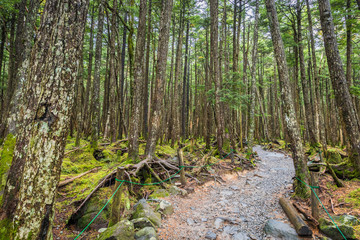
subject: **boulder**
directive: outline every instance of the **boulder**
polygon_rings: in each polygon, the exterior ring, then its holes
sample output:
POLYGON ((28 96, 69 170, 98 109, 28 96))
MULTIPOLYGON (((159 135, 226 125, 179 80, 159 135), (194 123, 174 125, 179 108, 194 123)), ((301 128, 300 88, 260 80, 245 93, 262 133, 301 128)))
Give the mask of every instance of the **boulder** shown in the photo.
POLYGON ((147 218, 137 218, 130 221, 135 225, 133 226, 137 229, 141 229, 147 227, 155 227, 155 225, 147 218))
POLYGON ((285 223, 271 219, 267 221, 265 225, 264 230, 266 234, 274 237, 277 239, 296 240, 300 240, 296 232, 296 230, 289 225, 285 223))
POLYGON ((214 232, 210 231, 208 231, 205 236, 206 239, 215 240, 217 236, 214 232))
POLYGON ((133 223, 127 220, 124 220, 117 223, 111 227, 109 228, 98 237, 98 240, 123 240, 134 239, 135 232, 133 223))
MULTIPOLYGON (((76 215, 72 216, 68 223, 75 223, 77 227, 82 229, 87 226, 90 221, 94 218, 106 203, 108 199, 112 192, 111 188, 101 188, 89 199, 76 215)), ((108 220, 110 216, 111 202, 110 202, 95 220, 89 227, 91 229, 95 229, 106 228, 108 225, 108 220)))
POLYGON ((151 207, 146 201, 145 199, 141 199, 134 207, 134 212, 131 218, 132 219, 142 218, 146 218, 152 222, 155 226, 160 226, 161 224, 161 214, 157 212, 154 211, 151 207))
POLYGON ((136 232, 135 237, 136 240, 157 240, 158 238, 156 232, 156 230, 152 227, 146 227, 136 232))
POLYGON ((172 204, 169 201, 163 200, 162 199, 156 209, 159 212, 163 215, 167 216, 171 215, 174 211, 172 204))
POLYGON ((188 194, 186 190, 179 188, 176 186, 171 186, 168 191, 171 195, 179 195, 186 196, 188 194))
MULTIPOLYGON (((357 239, 355 235, 355 232, 353 226, 357 226, 360 225, 360 221, 355 217, 350 215, 343 215, 341 216, 337 216, 333 217, 334 220, 337 224, 339 228, 344 235, 348 240, 357 239)), ((321 231, 322 232, 329 237, 335 239, 343 239, 342 235, 338 229, 333 223, 332 221, 327 220, 323 218, 322 217, 319 221, 319 227, 321 231)))

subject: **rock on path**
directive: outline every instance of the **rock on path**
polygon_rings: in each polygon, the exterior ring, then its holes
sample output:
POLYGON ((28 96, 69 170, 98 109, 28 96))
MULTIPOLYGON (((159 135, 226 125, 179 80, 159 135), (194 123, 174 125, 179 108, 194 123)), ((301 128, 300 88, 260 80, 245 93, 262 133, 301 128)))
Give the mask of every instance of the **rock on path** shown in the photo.
POLYGON ((285 193, 290 193, 294 169, 292 159, 280 153, 265 151, 259 145, 253 148, 258 154, 261 160, 257 165, 256 170, 240 173, 240 177, 233 175, 228 175, 225 177, 226 183, 222 185, 218 183, 210 182, 196 189, 194 193, 185 198, 173 197, 166 198, 174 205, 174 214, 165 220, 163 220, 163 224, 159 231, 159 239, 169 240, 188 239, 214 239, 215 234, 217 240, 222 239, 268 239, 264 236, 263 229, 265 224, 268 219, 274 219, 286 222, 288 221, 278 202, 279 196, 285 193))

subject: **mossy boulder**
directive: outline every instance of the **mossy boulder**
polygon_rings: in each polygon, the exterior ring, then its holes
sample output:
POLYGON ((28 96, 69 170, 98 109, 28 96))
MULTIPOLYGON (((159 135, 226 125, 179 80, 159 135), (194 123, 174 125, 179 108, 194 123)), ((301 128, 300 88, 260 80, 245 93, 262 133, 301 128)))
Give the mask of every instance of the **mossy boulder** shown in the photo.
POLYGON ((157 240, 158 238, 156 232, 156 230, 152 227, 146 227, 138 231, 135 235, 135 239, 138 240, 157 240))
POLYGON ((179 188, 176 186, 171 186, 168 191, 171 195, 179 195, 186 196, 188 194, 186 190, 179 188))
POLYGON ((113 226, 109 228, 98 237, 98 240, 129 240, 134 239, 135 231, 133 223, 127 220, 124 220, 119 222, 113 226))
POLYGON ((0 202, 2 201, 2 197, 3 193, 5 187, 8 174, 12 161, 16 142, 16 138, 11 134, 9 134, 6 138, 4 142, 3 148, 0 155, 0 202))
POLYGON ((135 229, 141 229, 147 227, 154 227, 155 229, 155 225, 147 218, 137 218, 130 221, 134 224, 135 229))
MULTIPOLYGON (((94 218, 106 203, 111 195, 112 191, 110 188, 101 188, 94 194, 82 208, 76 216, 74 216, 71 222, 75 222, 76 226, 82 229, 82 228, 86 227, 89 222, 94 218)), ((93 229, 105 228, 108 224, 108 220, 110 216, 111 208, 111 201, 104 209, 96 219, 88 228, 93 229)))
POLYGON ((342 163, 334 165, 332 165, 332 167, 337 176, 341 179, 351 179, 358 178, 360 177, 360 173, 358 172, 354 166, 349 160, 350 159, 345 159, 342 163))
POLYGON ((171 194, 165 189, 157 189, 148 197, 155 199, 159 198, 163 198, 168 196, 171 194))
MULTIPOLYGON (((355 240, 357 239, 355 235, 354 226, 358 226, 360 224, 359 220, 354 217, 350 215, 343 215, 341 216, 337 216, 333 217, 334 220, 337 224, 339 228, 344 235, 348 240, 355 240)), ((319 227, 321 231, 329 237, 333 239, 343 239, 342 235, 335 225, 330 221, 323 218, 322 217, 319 221, 319 227)))
POLYGON ((174 211, 173 207, 171 203, 165 200, 161 200, 156 209, 159 212, 163 215, 167 216, 171 215, 174 211))
POLYGON ((155 226, 160 226, 161 224, 161 214, 154 211, 151 207, 146 201, 145 199, 141 199, 134 207, 134 212, 131 218, 132 219, 142 218, 146 218, 150 220, 155 226))
POLYGON ((338 164, 342 162, 342 158, 338 150, 337 152, 337 149, 334 149, 330 148, 329 150, 328 148, 327 155, 327 161, 332 164, 338 164))

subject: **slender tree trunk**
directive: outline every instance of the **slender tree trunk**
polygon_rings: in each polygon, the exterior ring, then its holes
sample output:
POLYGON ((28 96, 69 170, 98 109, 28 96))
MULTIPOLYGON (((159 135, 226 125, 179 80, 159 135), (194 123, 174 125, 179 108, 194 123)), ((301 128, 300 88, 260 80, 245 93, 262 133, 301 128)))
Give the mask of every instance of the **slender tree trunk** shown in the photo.
POLYGON ((130 122, 128 135, 129 143, 129 157, 135 160, 138 156, 139 149, 138 138, 140 133, 141 101, 141 97, 143 89, 144 79, 143 64, 144 66, 144 55, 146 36, 146 24, 147 4, 146 0, 140 0, 139 23, 138 27, 136 44, 135 57, 134 75, 133 90, 134 88, 133 96, 130 122))
MULTIPOLYGON (((274 48, 274 53, 278 68, 279 78, 281 85, 281 94, 283 105, 283 110, 285 122, 291 145, 296 177, 303 181, 308 182, 309 177, 303 145, 301 140, 300 129, 296 118, 290 83, 284 48, 283 42, 281 37, 279 24, 274 0, 266 0, 266 5, 268 17, 270 24, 270 28, 272 40, 274 48)), ((308 192, 307 188, 308 187, 298 181, 296 185, 296 193, 300 196, 306 196, 308 192)))
POLYGON ((188 19, 187 22, 186 34, 185 45, 185 57, 183 81, 183 85, 182 94, 183 92, 182 99, 182 105, 181 114, 182 112, 181 119, 181 135, 184 140, 186 137, 186 122, 187 124, 186 117, 186 100, 187 96, 186 91, 187 81, 189 81, 189 79, 187 79, 188 65, 188 52, 189 46, 188 48, 189 42, 189 36, 190 22, 188 19))
POLYGON ((99 0, 99 4, 98 9, 99 9, 98 24, 98 30, 96 39, 95 60, 94 78, 93 85, 93 89, 91 106, 92 112, 92 127, 91 146, 93 149, 97 149, 99 135, 100 133, 100 69, 101 65, 102 45, 102 39, 104 20, 104 0, 99 0))
POLYGON ((143 136, 146 140, 147 137, 148 129, 148 120, 149 100, 149 78, 150 70, 149 72, 150 60, 151 39, 152 31, 151 22, 152 16, 151 18, 152 8, 152 0, 149 0, 148 17, 147 36, 146 49, 146 53, 145 74, 145 79, 143 89, 144 87, 143 96, 143 136))
POLYGON ((301 9, 302 7, 300 3, 300 0, 297 0, 297 12, 298 42, 299 55, 300 65, 300 72, 303 94, 304 103, 306 111, 305 114, 305 118, 306 124, 308 128, 310 144, 313 146, 317 145, 318 140, 315 126, 312 112, 312 108, 311 106, 309 92, 310 90, 308 82, 306 78, 306 73, 304 56, 303 47, 302 34, 301 13, 301 9))
POLYGON ((360 171, 360 129, 356 114, 348 87, 341 58, 339 52, 333 24, 330 4, 329 0, 318 0, 319 6, 321 24, 324 38, 325 48, 330 76, 335 95, 336 103, 340 112, 340 116, 345 125, 346 131, 347 132, 352 149, 351 150, 352 154, 351 158, 357 170, 360 171))
POLYGON ((171 14, 173 6, 173 0, 162 1, 162 9, 160 18, 159 37, 158 49, 157 54, 155 92, 152 105, 152 111, 150 117, 150 121, 151 123, 149 131, 149 137, 146 146, 145 154, 149 157, 153 157, 155 153, 155 149, 160 130, 162 116, 163 110, 162 110, 164 91, 168 50, 169 35, 170 31, 170 26, 171 14))
POLYGON ((74 94, 74 88, 76 80, 78 64, 83 38, 83 32, 85 28, 88 0, 80 0, 69 2, 49 0, 45 3, 42 19, 32 53, 27 76, 27 84, 23 90, 23 96, 26 96, 21 103, 19 119, 21 123, 18 133, 10 174, 16 174, 18 182, 14 185, 8 181, 6 187, 3 201, 1 219, 10 224, 7 228, 7 233, 2 232, 4 239, 52 239, 52 225, 54 213, 54 203, 61 170, 61 166, 67 135, 74 94), (23 169, 16 165, 24 161, 23 169))
POLYGON ((250 107, 249 126, 249 130, 248 143, 249 151, 252 152, 254 137, 254 133, 255 127, 254 123, 255 111, 255 99, 257 90, 256 81, 256 67, 258 55, 257 53, 258 39, 258 33, 259 11, 259 0, 257 0, 256 3, 255 17, 254 28, 253 42, 252 55, 251 79, 250 94, 250 107))
POLYGON ((94 4, 92 8, 91 19, 90 29, 89 50, 88 66, 87 71, 87 79, 85 92, 83 109, 84 109, 83 119, 81 122, 82 128, 81 126, 82 132, 83 130, 85 135, 87 138, 89 134, 90 122, 91 116, 89 106, 89 102, 91 87, 91 82, 93 59, 93 45, 94 19, 94 13, 95 7, 94 4))
POLYGON ((219 61, 218 46, 218 0, 210 0, 210 6, 211 30, 210 34, 211 38, 211 55, 210 57, 212 68, 211 76, 215 85, 215 106, 216 128, 217 146, 220 153, 223 151, 224 131, 224 117, 222 113, 221 103, 220 96, 221 92, 220 71, 219 61))

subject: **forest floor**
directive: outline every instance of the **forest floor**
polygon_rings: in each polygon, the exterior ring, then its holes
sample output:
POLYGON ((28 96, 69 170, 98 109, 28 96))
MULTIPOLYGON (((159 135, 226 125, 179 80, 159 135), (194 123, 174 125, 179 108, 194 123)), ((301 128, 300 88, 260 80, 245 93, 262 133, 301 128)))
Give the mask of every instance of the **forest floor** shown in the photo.
POLYGON ((159 229, 159 238, 164 240, 183 239, 203 239, 210 230, 217 235, 217 239, 247 239, 242 237, 246 235, 252 239, 264 239, 263 228, 268 219, 274 219, 288 223, 288 219, 283 212, 278 202, 279 198, 285 194, 288 196, 292 193, 292 176, 294 176, 294 170, 293 163, 291 158, 281 153, 263 150, 259 145, 254 148, 258 155, 261 161, 257 163, 257 168, 252 171, 246 171, 242 172, 238 175, 230 174, 223 177, 226 183, 222 184, 211 182, 195 188, 195 192, 186 198, 180 198, 176 196, 171 196, 166 199, 174 205, 174 214, 164 221, 161 229, 159 229))

